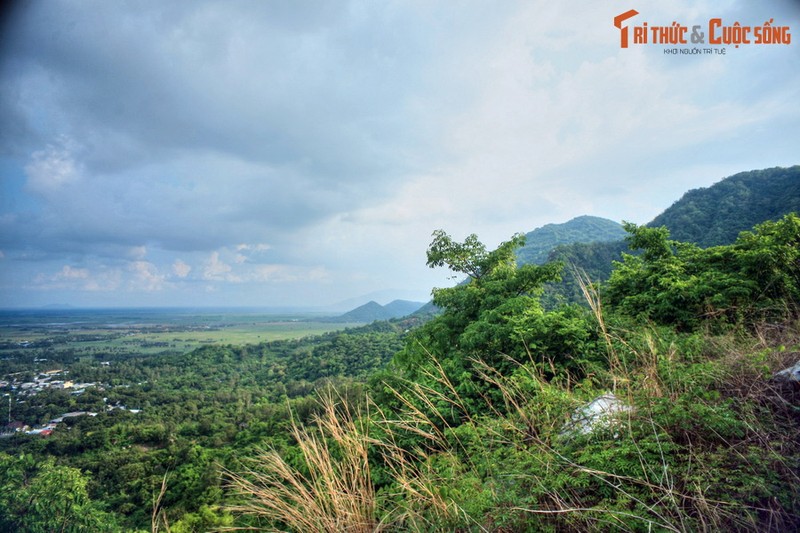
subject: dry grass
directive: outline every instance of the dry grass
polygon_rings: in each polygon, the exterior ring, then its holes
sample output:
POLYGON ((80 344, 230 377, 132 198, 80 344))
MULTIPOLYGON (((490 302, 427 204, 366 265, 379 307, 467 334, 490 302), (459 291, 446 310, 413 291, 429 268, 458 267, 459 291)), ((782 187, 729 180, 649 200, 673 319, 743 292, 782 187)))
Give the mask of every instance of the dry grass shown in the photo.
POLYGON ((316 416, 315 423, 319 432, 293 424, 292 433, 301 454, 306 473, 301 472, 292 466, 274 450, 263 450, 250 462, 251 467, 241 473, 227 472, 230 487, 243 497, 241 503, 232 507, 232 511, 265 518, 273 524, 274 530, 345 532, 355 533, 377 531, 382 528, 376 519, 376 497, 371 477, 368 455, 371 440, 365 426, 347 406, 336 401, 331 394, 322 399, 322 413, 316 416))
POLYGON ((162 505, 163 499, 166 493, 169 474, 169 471, 163 476, 158 496, 154 496, 151 517, 151 533, 158 533, 163 524, 166 533, 170 533, 170 529, 169 524, 165 510, 162 505))
MULTIPOLYGON (((430 364, 419 382, 404 382, 401 390, 390 388, 402 409, 389 413, 367 400, 368 412, 354 412, 331 395, 322 398, 322 413, 315 419, 316 431, 294 425, 292 432, 302 456, 303 474, 273 451, 265 450, 251 462, 253 467, 240 474, 228 473, 231 487, 245 498, 234 510, 268 519, 273 527, 298 531, 359 532, 389 530, 432 531, 454 523, 466 530, 490 530, 492 524, 482 524, 442 489, 462 475, 480 480, 480 470, 492 461, 492 450, 512 446, 539 470, 514 473, 539 490, 537 505, 505 505, 504 510, 530 517, 520 523, 541 524, 578 531, 618 530, 711 531, 782 530, 798 522, 776 503, 750 506, 712 496, 714 488, 696 480, 716 480, 717 473, 709 470, 703 453, 717 453, 716 449, 702 450, 702 443, 687 442, 681 460, 671 457, 663 438, 669 439, 669 431, 660 425, 652 407, 686 395, 671 367, 682 356, 653 331, 622 332, 607 326, 598 294, 588 280, 581 278, 581 285, 607 347, 609 372, 606 384, 635 407, 618 416, 613 445, 632 448, 636 472, 621 475, 613 470, 582 465, 561 438, 570 411, 583 402, 573 390, 548 382, 536 365, 519 362, 515 375, 504 375, 478 358, 471 361, 475 376, 500 393, 502 405, 494 405, 485 397, 485 409, 492 417, 474 417, 437 359, 428 353, 430 364), (548 478, 558 471, 593 479, 594 484, 611 489, 625 505, 592 505, 593 497, 569 486, 558 490, 546 487, 548 478), (373 488, 369 454, 381 458, 395 493, 379 497, 373 488), (451 422, 482 428, 485 441, 463 443, 451 422), (451 461, 462 469, 454 474, 436 467, 451 461), (399 443, 410 441, 419 443, 410 449, 399 443), (641 449, 647 439, 649 450, 641 449)), ((767 402, 770 411, 791 420, 797 410, 787 403, 782 410, 769 403, 784 401, 767 378, 769 373, 792 360, 800 343, 800 329, 765 329, 757 338, 714 337, 708 350, 719 354, 713 372, 715 385, 751 405, 767 402), (775 348, 787 344, 790 350, 775 348)), ((782 477, 800 484, 800 479, 780 457, 784 450, 776 448, 787 435, 768 434, 753 414, 751 431, 741 442, 731 442, 728 451, 750 469, 744 450, 752 444, 773 451, 782 477)))

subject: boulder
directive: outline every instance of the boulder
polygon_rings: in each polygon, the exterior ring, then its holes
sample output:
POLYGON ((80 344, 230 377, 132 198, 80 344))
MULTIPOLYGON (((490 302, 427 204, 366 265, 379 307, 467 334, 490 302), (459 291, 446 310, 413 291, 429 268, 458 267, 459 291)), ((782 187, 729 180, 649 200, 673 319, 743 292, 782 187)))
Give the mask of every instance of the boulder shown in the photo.
POLYGON ((569 422, 562 428, 561 435, 567 437, 577 435, 586 435, 601 427, 607 427, 611 419, 617 414, 630 411, 631 407, 624 402, 620 400, 612 393, 607 393, 595 398, 583 406, 574 411, 569 422))
POLYGON ((774 374, 773 379, 777 381, 800 383, 800 360, 792 366, 784 369, 774 374))

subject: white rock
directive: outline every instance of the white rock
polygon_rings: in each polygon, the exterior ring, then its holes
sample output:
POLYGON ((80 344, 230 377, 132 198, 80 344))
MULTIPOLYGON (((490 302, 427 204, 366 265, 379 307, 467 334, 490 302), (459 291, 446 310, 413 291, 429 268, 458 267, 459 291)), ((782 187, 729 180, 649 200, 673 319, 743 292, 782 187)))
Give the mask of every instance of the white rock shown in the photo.
POLYGON ((571 416, 571 420, 564 427, 561 432, 562 436, 573 434, 577 434, 584 435, 592 432, 599 427, 605 427, 613 415, 624 412, 630 411, 631 407, 620 400, 612 393, 608 393, 597 397, 582 407, 578 408, 571 416))
POLYGON ((795 365, 782 370, 778 372, 774 375, 774 379, 781 381, 800 382, 800 360, 795 365))

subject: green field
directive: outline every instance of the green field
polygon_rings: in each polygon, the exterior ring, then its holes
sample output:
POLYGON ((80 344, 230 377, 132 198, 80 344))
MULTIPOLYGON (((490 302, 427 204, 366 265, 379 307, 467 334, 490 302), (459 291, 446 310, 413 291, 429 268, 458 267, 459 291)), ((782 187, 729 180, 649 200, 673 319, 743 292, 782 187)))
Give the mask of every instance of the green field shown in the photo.
POLYGON ((343 329, 357 324, 337 323, 320 321, 318 316, 215 311, 195 314, 184 311, 118 311, 112 314, 86 311, 75 311, 52 313, 4 314, 0 323, 0 358, 30 355, 44 357, 68 351, 77 356, 123 355, 186 352, 203 345, 216 344, 245 345, 277 340, 301 338, 343 329))

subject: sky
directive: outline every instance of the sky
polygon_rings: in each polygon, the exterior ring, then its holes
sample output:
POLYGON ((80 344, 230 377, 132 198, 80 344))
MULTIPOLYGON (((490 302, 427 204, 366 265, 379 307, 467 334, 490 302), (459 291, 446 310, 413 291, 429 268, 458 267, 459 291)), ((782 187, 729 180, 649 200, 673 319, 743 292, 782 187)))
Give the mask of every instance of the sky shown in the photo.
POLYGON ((585 214, 646 224, 689 190, 710 185, 740 171, 800 164, 800 1, 503 1, 365 0, 183 1, 31 0, 4 9, 0 23, 0 307, 33 307, 61 304, 83 307, 200 306, 321 307, 359 300, 428 299, 432 288, 452 285, 451 273, 424 265, 433 230, 443 229, 459 240, 474 232, 490 248, 518 233, 585 214), (624 28, 679 24, 706 31, 710 19, 720 18, 724 26, 789 27, 789 44, 631 44, 624 49, 613 18, 632 9, 639 14, 623 22, 624 28))

